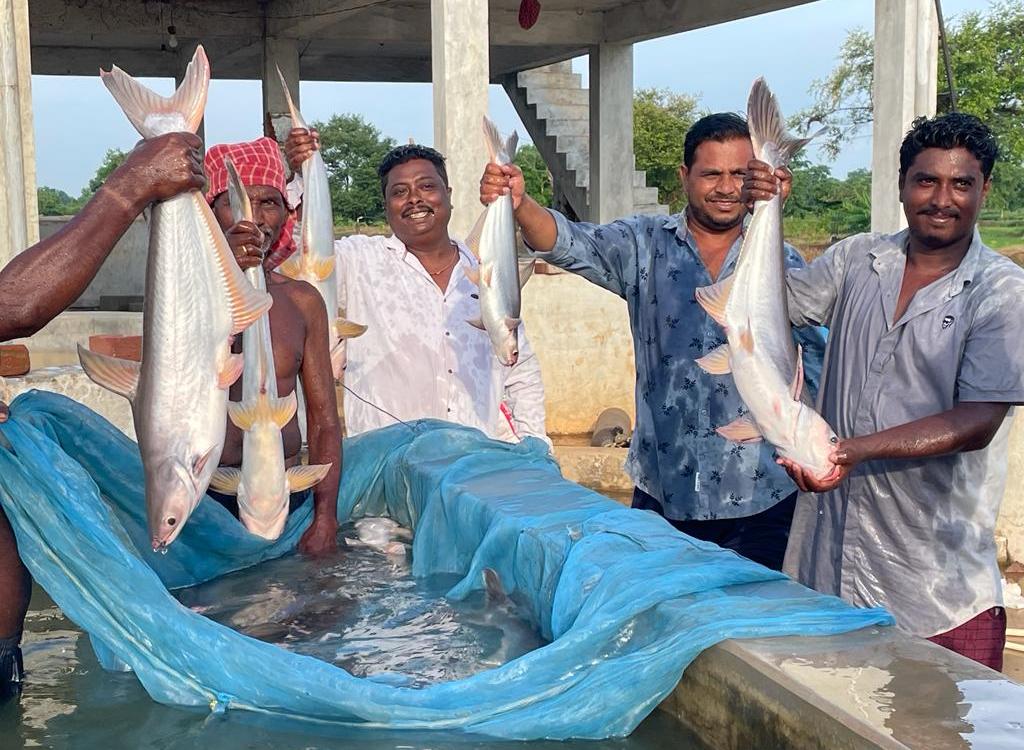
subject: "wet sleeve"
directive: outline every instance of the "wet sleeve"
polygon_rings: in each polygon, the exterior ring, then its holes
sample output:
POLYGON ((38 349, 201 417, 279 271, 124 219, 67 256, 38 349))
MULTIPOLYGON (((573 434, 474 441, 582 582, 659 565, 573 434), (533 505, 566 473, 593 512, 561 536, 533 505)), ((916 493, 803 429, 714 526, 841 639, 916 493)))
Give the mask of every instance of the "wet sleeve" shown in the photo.
POLYGON ((516 364, 511 368, 504 385, 503 401, 507 404, 511 413, 516 432, 521 439, 531 435, 541 439, 551 445, 546 433, 546 417, 544 389, 539 362, 525 334, 525 328, 520 328, 519 345, 520 356, 516 364))
MULTIPOLYGON (((812 401, 816 399, 821 380, 824 357, 827 330, 821 327, 807 325, 793 327, 794 342, 801 347, 803 356, 804 378, 805 386, 812 401)), ((796 249, 787 244, 786 249, 787 256, 786 260, 787 270, 806 268, 806 263, 796 249)))
POLYGON ((1015 272, 1011 277, 1004 277, 981 304, 968 334, 960 364, 957 382, 958 401, 1024 404, 1024 349, 1020 342, 1020 333, 1024 315, 1024 278, 1015 272))
POLYGON ((792 268, 787 271, 788 302, 791 322, 798 326, 829 326, 837 297, 841 288, 847 255, 854 237, 837 243, 809 264, 801 268, 792 268))
POLYGON ((557 211, 550 211, 557 224, 557 238, 554 246, 549 252, 535 252, 534 256, 552 265, 577 274, 596 284, 624 298, 627 286, 635 278, 638 251, 639 217, 619 220, 607 225, 601 225, 571 221, 557 211))

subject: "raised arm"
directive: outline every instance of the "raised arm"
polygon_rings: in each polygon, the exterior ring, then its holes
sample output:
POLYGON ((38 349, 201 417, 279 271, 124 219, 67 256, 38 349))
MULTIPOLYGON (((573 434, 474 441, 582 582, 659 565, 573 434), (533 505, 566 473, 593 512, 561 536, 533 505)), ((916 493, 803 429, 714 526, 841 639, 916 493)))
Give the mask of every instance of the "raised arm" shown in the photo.
POLYGON ((306 319, 307 326, 302 365, 300 373, 307 411, 307 438, 310 464, 332 464, 331 469, 323 480, 313 487, 314 505, 314 520, 299 541, 299 551, 317 556, 337 548, 337 504, 342 465, 342 439, 328 345, 327 313, 322 300, 314 288, 308 287, 297 297, 306 319))
POLYGON ((551 214, 525 192, 525 182, 522 171, 516 165, 500 165, 489 162, 481 179, 480 188, 480 200, 487 206, 502 195, 511 195, 515 217, 521 229, 525 242, 536 252, 549 252, 554 248, 557 238, 557 226, 551 214))
POLYGON ((84 292, 117 242, 137 215, 150 203, 168 199, 184 191, 203 188, 201 140, 193 134, 175 133, 144 141, 137 145, 123 164, 111 174, 93 197, 71 221, 55 234, 20 253, 0 271, 0 341, 34 334, 70 305, 84 292))

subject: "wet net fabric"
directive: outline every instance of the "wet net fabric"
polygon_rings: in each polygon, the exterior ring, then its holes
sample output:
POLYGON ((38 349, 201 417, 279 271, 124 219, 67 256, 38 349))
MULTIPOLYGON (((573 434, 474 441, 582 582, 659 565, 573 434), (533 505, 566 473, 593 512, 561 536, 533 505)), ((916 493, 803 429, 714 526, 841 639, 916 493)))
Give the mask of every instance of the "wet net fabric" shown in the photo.
POLYGON ((497 668, 460 680, 415 689, 395 687, 352 676, 336 666, 241 635, 182 606, 167 589, 190 586, 291 552, 312 516, 311 502, 293 513, 281 538, 272 544, 251 535, 214 500, 202 501, 166 555, 150 552, 146 528, 141 464, 136 446, 102 418, 70 399, 33 391, 14 401, 11 420, 0 426, 0 498, 32 574, 68 616, 88 632, 105 667, 132 669, 153 699, 166 704, 253 711, 365 727, 461 730, 506 738, 601 738, 626 735, 672 690, 687 665, 703 649, 726 638, 831 634, 893 621, 885 611, 856 609, 836 598, 819 595, 732 553, 682 535, 651 513, 630 510, 564 479, 540 440, 511 445, 490 440, 477 431, 434 421, 398 425, 346 440, 339 520, 384 514, 414 529, 413 574, 454 573, 464 576, 448 595, 457 599, 481 587, 483 567, 495 569, 507 589, 525 601, 549 644, 497 668))

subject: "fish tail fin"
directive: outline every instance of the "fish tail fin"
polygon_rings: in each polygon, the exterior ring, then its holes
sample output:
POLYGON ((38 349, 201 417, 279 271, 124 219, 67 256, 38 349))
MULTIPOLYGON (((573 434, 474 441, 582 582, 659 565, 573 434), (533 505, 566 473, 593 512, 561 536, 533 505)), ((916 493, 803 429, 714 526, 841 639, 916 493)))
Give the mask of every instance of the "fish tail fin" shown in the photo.
POLYGON ((773 144, 777 153, 775 167, 785 166, 813 137, 820 134, 821 130, 806 138, 797 138, 788 133, 776 98, 763 78, 759 77, 753 84, 748 100, 748 125, 755 154, 760 159, 764 159, 769 152, 768 144, 773 144))
POLYGON ((505 602, 508 598, 497 572, 493 568, 485 567, 482 571, 483 580, 487 603, 490 605, 496 605, 505 602))
POLYGON ((334 322, 336 333, 340 339, 356 338, 360 336, 368 330, 367 326, 363 324, 359 324, 344 318, 339 317, 334 322))
POLYGON ((303 261, 301 251, 298 250, 291 255, 275 269, 281 274, 293 279, 299 279, 301 274, 303 261))
POLYGON ((288 106, 291 119, 292 119, 292 127, 305 129, 309 128, 303 119, 298 107, 295 105, 288 86, 281 70, 279 66, 275 66, 283 89, 288 106))
POLYGON ((313 464, 296 466, 288 469, 286 473, 289 492, 296 492, 305 490, 317 484, 324 479, 331 469, 334 464, 318 465, 313 464))
POLYGON ((238 468, 226 467, 220 467, 214 473, 210 482, 210 487, 216 491, 224 494, 237 495, 241 481, 241 472, 238 468))
POLYGON ((473 225, 470 231, 464 239, 464 243, 467 247, 477 259, 479 262, 480 256, 480 242, 485 221, 488 209, 484 208, 473 225))
POLYGON ((252 222, 253 212, 249 196, 233 162, 230 158, 226 157, 224 162, 228 175, 228 186, 229 202, 235 223, 243 220, 252 222))
POLYGON ((163 97, 140 83, 115 65, 110 71, 99 71, 102 81, 138 132, 146 139, 172 132, 186 131, 195 133, 202 121, 206 104, 210 75, 209 60, 200 44, 187 68, 181 84, 171 97, 163 97), (158 118, 150 119, 154 115, 165 115, 158 118))
POLYGON ((269 419, 275 423, 278 427, 283 428, 291 421, 297 410, 297 397, 294 391, 284 397, 276 399, 272 399, 265 393, 260 394, 261 405, 269 419))
POLYGON ((518 141, 518 135, 514 130, 507 140, 503 140, 495 124, 485 115, 483 121, 483 130, 488 151, 490 161, 499 164, 509 164, 515 154, 518 141))

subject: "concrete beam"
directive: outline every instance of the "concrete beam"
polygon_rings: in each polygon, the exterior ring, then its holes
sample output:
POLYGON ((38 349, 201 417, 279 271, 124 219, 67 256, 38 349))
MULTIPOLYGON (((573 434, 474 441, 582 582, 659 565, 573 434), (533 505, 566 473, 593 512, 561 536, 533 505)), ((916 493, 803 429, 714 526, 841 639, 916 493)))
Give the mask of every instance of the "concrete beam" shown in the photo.
POLYGON ((875 0, 875 27, 872 147, 872 232, 895 232, 906 226, 906 219, 899 201, 898 178, 899 167, 898 154, 904 135, 913 119, 921 115, 932 116, 936 110, 937 81, 938 29, 933 0, 875 0))
POLYGON ((36 189, 34 137, 31 101, 31 77, 28 4, 26 0, 0 0, 0 134, 0 192, 4 197, 0 211, 0 268, 18 253, 38 241, 38 213, 36 189))
POLYGON ((707 2, 703 0, 639 0, 635 2, 625 3, 604 13, 603 34, 604 42, 636 42, 704 27, 807 3, 815 0, 731 0, 727 2, 707 2))
POLYGON ((488 157, 481 131, 483 116, 487 114, 489 73, 488 56, 488 0, 431 0, 432 70, 434 126, 434 146, 448 158, 447 170, 453 193, 453 213, 450 225, 451 236, 462 238, 466 236, 480 213, 479 181, 488 157))
POLYGON ((262 87, 263 111, 269 115, 279 142, 283 143, 292 127, 292 121, 284 91, 281 85, 278 69, 280 69, 288 86, 295 107, 300 107, 300 79, 298 43, 293 39, 286 39, 267 37, 264 41, 264 49, 262 71, 262 87))
POLYGON ((590 48, 590 143, 589 222, 605 223, 633 214, 633 175, 635 162, 633 148, 633 44, 606 44, 590 48))

